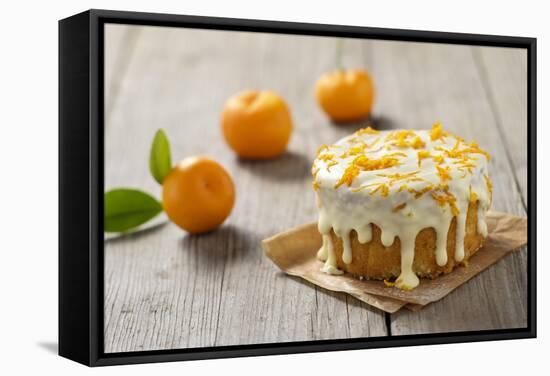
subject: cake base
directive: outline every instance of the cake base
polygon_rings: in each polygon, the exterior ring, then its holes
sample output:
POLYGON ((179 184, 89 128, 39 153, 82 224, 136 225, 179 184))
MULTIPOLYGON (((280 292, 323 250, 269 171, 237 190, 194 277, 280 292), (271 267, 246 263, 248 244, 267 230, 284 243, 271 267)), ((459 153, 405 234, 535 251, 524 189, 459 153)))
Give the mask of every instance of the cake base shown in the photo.
MULTIPOLYGON (((357 277, 382 280, 392 280, 401 274, 401 246, 399 237, 396 237, 394 243, 386 248, 381 241, 381 229, 372 223, 372 240, 362 245, 358 240, 357 233, 353 230, 350 235, 352 254, 352 261, 348 265, 342 261, 343 247, 342 239, 331 230, 330 234, 334 247, 338 268, 357 277)), ((435 253, 436 245, 436 231, 432 228, 426 228, 419 232, 415 241, 415 253, 413 265, 413 270, 417 276, 427 278, 435 278, 441 274, 450 273, 456 266, 467 263, 468 259, 480 249, 483 244, 484 238, 477 230, 477 222, 478 202, 469 204, 466 221, 466 227, 464 243, 464 259, 459 262, 455 261, 456 223, 456 216, 452 221, 448 232, 447 243, 447 264, 443 266, 437 265, 435 253)))

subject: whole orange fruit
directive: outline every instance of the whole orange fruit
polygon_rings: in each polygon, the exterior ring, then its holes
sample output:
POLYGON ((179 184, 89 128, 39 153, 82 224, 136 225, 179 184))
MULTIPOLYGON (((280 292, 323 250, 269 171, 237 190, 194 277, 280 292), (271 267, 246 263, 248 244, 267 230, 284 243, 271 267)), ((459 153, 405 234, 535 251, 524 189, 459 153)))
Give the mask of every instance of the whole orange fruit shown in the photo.
POLYGON ((291 114, 284 100, 274 92, 268 91, 245 91, 237 94, 228 99, 224 107, 221 118, 221 125, 224 137, 229 146, 236 152, 239 157, 247 159, 267 159, 277 157, 285 151, 293 129, 291 114))
POLYGON ((164 210, 172 222, 190 233, 201 233, 209 231, 219 226, 230 215, 235 199, 235 190, 233 182, 230 176, 222 166, 213 160, 203 157, 187 157, 175 166, 163 181, 162 190, 162 201, 164 210))
POLYGON ((357 120, 364 118, 368 116, 372 108, 375 91, 373 80, 366 70, 357 69, 341 70, 343 69, 323 74, 317 81, 315 91, 317 101, 327 115, 333 120, 337 122, 343 122, 357 120))

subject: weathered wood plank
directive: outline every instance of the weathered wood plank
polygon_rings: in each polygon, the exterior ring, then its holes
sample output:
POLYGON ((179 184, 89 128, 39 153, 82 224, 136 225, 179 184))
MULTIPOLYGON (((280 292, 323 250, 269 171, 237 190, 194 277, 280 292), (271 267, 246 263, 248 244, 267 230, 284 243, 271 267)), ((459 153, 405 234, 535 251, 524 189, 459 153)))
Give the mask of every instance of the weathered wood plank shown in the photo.
MULTIPOLYGON (((221 162, 234 177, 238 195, 235 209, 224 227, 214 233, 200 236, 188 236, 170 224, 160 229, 106 244, 106 308, 105 343, 106 351, 120 351, 352 337, 380 336, 386 334, 384 315, 379 311, 351 302, 342 294, 319 291, 311 285, 280 274, 261 252, 259 240, 281 230, 316 218, 316 210, 310 186, 310 164, 318 145, 336 140, 351 130, 329 125, 315 104, 313 90, 315 79, 334 64, 335 39, 153 28, 144 28, 140 33, 127 66, 106 131, 106 186, 134 186, 159 194, 159 189, 147 172, 147 154, 152 135, 157 128, 164 127, 170 137, 175 160, 192 154, 207 154, 221 162), (269 88, 281 94, 291 106, 295 123, 295 131, 287 154, 277 160, 259 163, 238 160, 223 142, 219 128, 219 114, 226 98, 244 88, 269 88)), ((365 42, 353 41, 343 61, 361 61, 365 42)))
MULTIPOLYGON (((173 225, 108 242, 105 248, 105 351, 123 351, 336 338, 379 336, 387 334, 384 314, 344 295, 320 290, 308 283, 280 274, 262 254, 259 239, 287 228, 317 218, 308 172, 315 149, 352 132, 357 126, 332 126, 321 114, 312 96, 315 78, 335 65, 335 39, 157 28, 120 27, 111 41, 112 58, 106 61, 107 75, 106 88, 110 87, 106 135, 106 186, 135 186, 159 195, 160 189, 147 172, 147 154, 154 131, 161 126, 171 137, 174 160, 193 154, 208 154, 222 163, 234 177, 238 195, 236 206, 226 225, 212 235, 188 236, 173 225), (219 132, 219 114, 226 98, 244 88, 268 88, 281 93, 292 109, 296 129, 287 154, 278 160, 260 163, 238 161, 224 144, 219 132)), ((494 113, 500 108, 487 102, 487 91, 493 88, 491 79, 484 79, 476 56, 485 56, 485 48, 472 50, 466 47, 351 40, 344 43, 344 66, 366 66, 376 78, 377 96, 374 120, 379 127, 425 128, 438 118, 447 127, 468 138, 475 138, 493 154, 494 208, 522 215, 524 209, 519 192, 514 189, 513 171, 499 135, 494 113)), ((392 316, 392 334, 405 334, 522 326, 525 322, 525 250, 507 258, 442 301, 416 313, 402 312, 392 316)), ((499 64, 498 59, 487 64, 487 72, 499 64)), ((510 154, 523 144, 509 143, 510 154)), ((522 166, 519 158, 515 170, 522 166)))
POLYGON ((119 96, 118 94, 120 87, 124 80, 124 76, 127 71, 127 66, 130 62, 135 45, 141 28, 130 28, 124 25, 114 24, 105 24, 105 34, 109 36, 104 40, 104 66, 106 67, 104 81, 105 85, 104 90, 105 114, 106 119, 108 119, 112 110, 116 105, 116 100, 119 96))
POLYGON ((527 201, 527 118, 527 53, 526 49, 500 48, 484 48, 482 49, 474 49, 474 57, 485 92, 494 115, 495 121, 505 146, 505 150, 514 171, 517 185, 522 193, 524 205, 527 201))
MULTIPOLYGON (((492 154, 491 174, 494 184, 493 209, 525 215, 520 193, 515 189, 514 174, 501 139, 492 109, 486 97, 483 85, 474 61, 472 50, 481 49, 476 47, 387 42, 377 42, 373 44, 374 72, 378 85, 378 102, 376 113, 385 118, 385 123, 392 128, 427 128, 436 120, 441 120, 445 127, 469 139, 475 139, 492 154)), ((526 325, 526 249, 510 256, 452 293, 444 299, 418 312, 401 311, 391 316, 391 335, 491 329, 500 328, 522 327, 526 325)), ((516 125, 519 130, 527 126, 525 122, 516 125)))

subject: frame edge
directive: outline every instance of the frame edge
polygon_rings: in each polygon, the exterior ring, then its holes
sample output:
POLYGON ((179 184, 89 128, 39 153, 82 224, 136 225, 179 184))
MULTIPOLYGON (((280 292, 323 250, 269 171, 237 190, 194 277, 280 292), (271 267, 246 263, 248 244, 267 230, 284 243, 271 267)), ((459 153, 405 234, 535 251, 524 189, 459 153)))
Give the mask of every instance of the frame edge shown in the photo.
POLYGON ((96 278, 104 260, 96 254, 102 239, 98 234, 98 219, 102 219, 101 191, 103 180, 99 168, 103 160, 98 150, 102 137, 101 122, 103 105, 99 102, 98 81, 102 76, 102 23, 116 20, 131 24, 141 24, 140 19, 150 19, 153 23, 192 24, 198 27, 232 30, 236 27, 262 32, 319 35, 338 35, 359 38, 361 33, 367 32, 386 40, 422 40, 422 42, 504 46, 528 49, 530 59, 528 77, 530 85, 528 117, 531 165, 536 168, 536 38, 377 28, 271 21, 115 11, 93 9, 59 21, 59 242, 59 355, 89 366, 96 366, 266 355, 376 348, 402 346, 536 338, 536 239, 533 235, 536 231, 536 170, 528 179, 530 186, 529 202, 530 240, 531 293, 529 323, 526 329, 504 333, 481 333, 473 335, 435 336, 424 341, 414 336, 359 343, 322 343, 288 343, 281 345, 204 349, 155 351, 103 354, 102 305, 98 303, 104 293, 96 278))
POLYGON ((90 12, 87 11, 59 21, 58 30, 59 76, 58 80, 59 122, 59 238, 58 261, 59 267, 58 286, 59 300, 58 327, 59 355, 86 365, 90 365, 90 342, 95 335, 90 330, 90 313, 91 303, 90 286, 95 277, 90 271, 90 259, 92 252, 90 245, 90 217, 89 194, 91 181, 89 176, 90 166, 90 84, 90 12))

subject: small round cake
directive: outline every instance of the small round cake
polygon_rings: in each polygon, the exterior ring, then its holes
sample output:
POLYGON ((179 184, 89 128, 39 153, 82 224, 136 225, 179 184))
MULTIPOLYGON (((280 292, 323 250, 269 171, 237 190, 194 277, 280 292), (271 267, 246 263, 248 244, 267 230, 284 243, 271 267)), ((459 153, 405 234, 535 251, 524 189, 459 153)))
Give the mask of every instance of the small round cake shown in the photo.
POLYGON ((362 129, 330 146, 324 145, 319 148, 312 170, 319 211, 318 229, 324 239, 317 257, 325 263, 321 270, 330 274, 348 273, 361 278, 380 279, 403 290, 414 289, 419 283, 419 277, 434 278, 443 273, 449 273, 458 265, 465 265, 467 261, 482 245, 487 233, 485 215, 491 206, 492 186, 487 169, 490 156, 474 142, 469 142, 442 129, 441 124, 435 123, 431 130, 403 130, 379 131, 369 128, 362 129))

